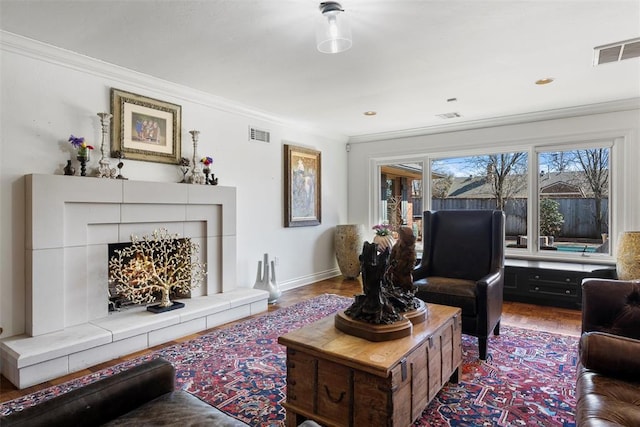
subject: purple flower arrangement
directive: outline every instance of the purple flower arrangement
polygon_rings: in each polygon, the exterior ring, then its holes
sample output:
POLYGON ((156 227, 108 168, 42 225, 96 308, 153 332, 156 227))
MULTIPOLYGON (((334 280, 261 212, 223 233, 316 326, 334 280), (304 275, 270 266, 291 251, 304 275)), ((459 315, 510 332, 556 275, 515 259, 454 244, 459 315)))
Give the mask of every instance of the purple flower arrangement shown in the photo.
POLYGON ((388 224, 378 224, 374 226, 373 225, 372 229, 375 230, 376 234, 380 236, 386 236, 391 234, 392 230, 392 226, 388 224))
POLYGON ((78 157, 88 157, 88 150, 93 150, 94 147, 85 143, 84 137, 77 137, 71 134, 68 140, 72 145, 72 146, 78 150, 78 157))

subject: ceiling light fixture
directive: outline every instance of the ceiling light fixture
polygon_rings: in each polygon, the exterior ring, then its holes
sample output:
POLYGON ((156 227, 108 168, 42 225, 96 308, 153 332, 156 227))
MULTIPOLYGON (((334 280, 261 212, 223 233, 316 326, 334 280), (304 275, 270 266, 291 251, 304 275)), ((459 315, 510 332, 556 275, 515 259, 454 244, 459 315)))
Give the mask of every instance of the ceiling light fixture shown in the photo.
POLYGON ((348 21, 343 13, 344 11, 340 3, 331 1, 321 2, 319 6, 322 16, 316 27, 316 37, 317 47, 320 52, 333 54, 342 52, 349 49, 352 45, 351 31, 348 21))
POLYGON ((363 114, 366 116, 374 116, 378 113, 375 111, 365 111, 363 114))

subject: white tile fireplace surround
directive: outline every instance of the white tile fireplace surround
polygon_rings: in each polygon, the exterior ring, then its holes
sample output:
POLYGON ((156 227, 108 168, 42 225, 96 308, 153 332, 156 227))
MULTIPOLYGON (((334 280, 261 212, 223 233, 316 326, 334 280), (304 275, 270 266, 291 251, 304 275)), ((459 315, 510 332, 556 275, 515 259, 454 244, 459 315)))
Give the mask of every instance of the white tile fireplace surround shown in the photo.
POLYGON ((26 334, 5 339, 0 345, 2 374, 18 388, 23 388, 87 368, 96 364, 266 310, 268 292, 236 286, 236 190, 231 187, 119 180, 53 175, 34 175, 26 175, 26 239, 25 252, 26 274, 26 334), (129 242, 132 234, 139 236, 148 235, 160 227, 188 238, 200 246, 201 261, 206 262, 208 274, 204 284, 192 291, 192 298, 183 300, 185 308, 154 315, 141 307, 109 314, 107 305, 108 277, 108 244, 129 242))

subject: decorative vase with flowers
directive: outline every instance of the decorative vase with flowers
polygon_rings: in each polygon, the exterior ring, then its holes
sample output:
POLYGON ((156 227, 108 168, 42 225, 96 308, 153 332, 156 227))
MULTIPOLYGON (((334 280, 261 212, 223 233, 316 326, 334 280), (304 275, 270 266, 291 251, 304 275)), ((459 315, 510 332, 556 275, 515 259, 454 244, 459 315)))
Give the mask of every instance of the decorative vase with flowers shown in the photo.
POLYGON ((377 244, 378 249, 381 253, 387 248, 391 249, 395 243, 395 240, 392 235, 392 226, 389 224, 377 224, 372 227, 376 234, 374 235, 373 243, 377 244))
POLYGON ((205 175, 205 179, 204 183, 209 185, 209 175, 211 171, 209 165, 211 165, 213 161, 212 157, 208 156, 206 156, 202 158, 201 157, 200 161, 204 166, 202 171, 205 175))
POLYGON ((68 140, 77 151, 77 159, 80 163, 81 167, 81 176, 86 176, 86 164, 90 159, 90 152, 94 147, 86 144, 84 137, 77 137, 72 134, 68 140))

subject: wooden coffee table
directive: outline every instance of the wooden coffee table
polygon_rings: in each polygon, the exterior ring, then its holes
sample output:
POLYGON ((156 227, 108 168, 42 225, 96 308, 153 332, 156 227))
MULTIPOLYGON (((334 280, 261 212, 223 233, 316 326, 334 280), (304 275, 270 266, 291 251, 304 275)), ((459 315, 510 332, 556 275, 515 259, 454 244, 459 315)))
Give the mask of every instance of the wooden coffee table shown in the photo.
POLYGON ((407 426, 417 419, 428 404, 447 381, 457 382, 459 369, 462 360, 461 341, 461 310, 457 308, 427 303, 428 312, 426 321, 413 326, 412 335, 391 341, 374 342, 346 334, 335 328, 333 315, 279 337, 278 342, 287 347, 287 399, 283 404, 287 411, 286 422, 289 427, 296 426, 307 418, 327 426, 407 426))

